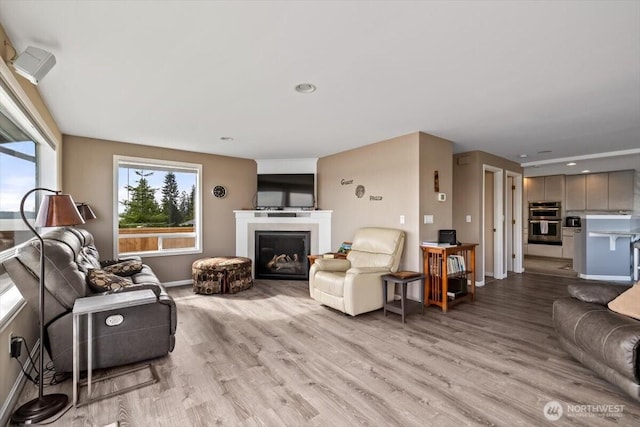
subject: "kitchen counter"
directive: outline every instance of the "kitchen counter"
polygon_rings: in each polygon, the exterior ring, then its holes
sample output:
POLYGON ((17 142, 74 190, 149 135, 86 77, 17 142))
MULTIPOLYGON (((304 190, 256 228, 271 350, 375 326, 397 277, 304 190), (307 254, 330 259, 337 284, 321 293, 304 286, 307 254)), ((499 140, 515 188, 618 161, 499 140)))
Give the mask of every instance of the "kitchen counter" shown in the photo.
POLYGON ((581 217, 583 232, 576 236, 575 245, 581 247, 576 249, 576 256, 580 258, 575 264, 579 267, 578 273, 580 277, 585 279, 600 280, 632 281, 632 260, 633 254, 632 243, 640 237, 640 217, 630 215, 608 214, 601 215, 593 214, 587 214, 581 217))

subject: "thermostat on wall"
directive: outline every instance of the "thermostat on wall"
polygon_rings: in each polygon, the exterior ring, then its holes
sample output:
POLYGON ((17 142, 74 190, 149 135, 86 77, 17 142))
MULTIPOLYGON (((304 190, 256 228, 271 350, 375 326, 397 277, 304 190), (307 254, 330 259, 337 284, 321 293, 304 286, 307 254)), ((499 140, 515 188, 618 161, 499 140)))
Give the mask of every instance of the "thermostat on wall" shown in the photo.
POLYGON ((446 201, 446 193, 438 193, 438 201, 442 202, 446 201))

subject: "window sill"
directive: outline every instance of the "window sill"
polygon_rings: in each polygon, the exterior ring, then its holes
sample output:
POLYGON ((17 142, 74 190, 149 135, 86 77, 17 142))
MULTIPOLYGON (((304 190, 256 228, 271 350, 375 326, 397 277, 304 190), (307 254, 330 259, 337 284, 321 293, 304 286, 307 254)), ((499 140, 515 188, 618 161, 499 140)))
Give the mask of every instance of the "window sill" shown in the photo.
POLYGON ((3 293, 0 303, 0 330, 2 330, 11 320, 26 304, 26 302, 16 287, 15 286, 3 293))
POLYGON ((161 251, 134 252, 116 254, 116 258, 129 256, 152 257, 173 256, 186 255, 201 254, 203 253, 202 249, 195 249, 192 248, 183 250, 161 251))

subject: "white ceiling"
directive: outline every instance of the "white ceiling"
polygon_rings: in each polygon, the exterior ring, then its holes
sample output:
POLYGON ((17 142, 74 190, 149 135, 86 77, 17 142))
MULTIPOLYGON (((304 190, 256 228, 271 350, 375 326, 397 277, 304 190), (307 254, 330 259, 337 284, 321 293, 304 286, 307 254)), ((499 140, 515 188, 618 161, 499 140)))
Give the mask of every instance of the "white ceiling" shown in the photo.
POLYGON ((453 1, 88 1, 0 1, 0 21, 19 52, 31 45, 54 52, 58 63, 38 86, 62 131, 68 134, 256 159, 314 158, 421 130, 454 141, 454 152, 481 150, 522 163, 630 149, 640 165, 640 1, 453 1), (319 87, 314 94, 298 94, 292 88, 303 81, 319 87), (224 135, 235 138, 230 143, 219 140, 224 135))

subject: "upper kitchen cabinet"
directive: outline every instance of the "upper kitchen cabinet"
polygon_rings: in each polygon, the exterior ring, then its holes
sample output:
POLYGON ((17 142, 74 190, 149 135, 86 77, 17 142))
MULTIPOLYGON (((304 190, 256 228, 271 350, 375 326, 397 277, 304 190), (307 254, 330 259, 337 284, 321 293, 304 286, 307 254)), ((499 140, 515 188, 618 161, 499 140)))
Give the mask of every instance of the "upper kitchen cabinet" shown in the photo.
POLYGON ((544 176, 544 199, 548 201, 560 201, 564 200, 565 192, 565 175, 554 175, 550 176, 544 176))
POLYGON ((608 210, 627 211, 633 211, 634 193, 634 178, 635 170, 627 170, 623 171, 610 172, 608 178, 608 210))
POLYGON ((526 178, 526 198, 528 202, 545 201, 562 201, 564 198, 565 184, 563 175, 552 175, 554 176, 534 177, 526 178))
POLYGON ((565 177, 565 192, 566 190, 565 207, 565 211, 582 211, 586 209, 586 175, 569 175, 565 177))
POLYGON ((609 186, 609 173, 595 173, 586 175, 586 210, 608 210, 609 186))
POLYGON ((532 177, 526 179, 527 185, 527 201, 541 201, 545 200, 545 177, 532 177))

